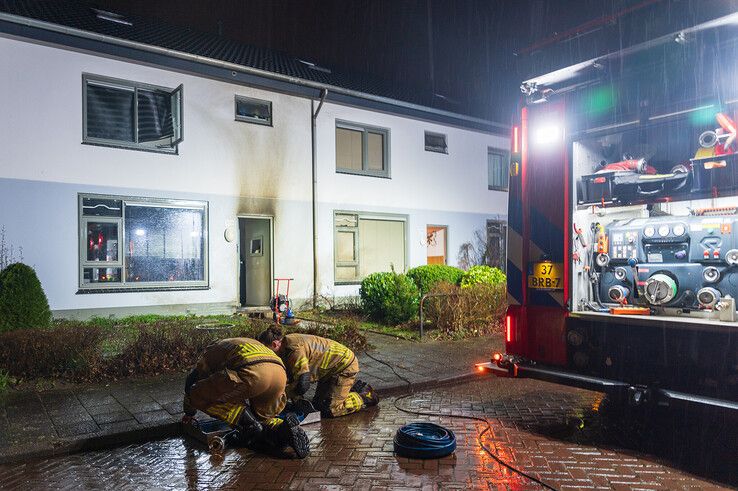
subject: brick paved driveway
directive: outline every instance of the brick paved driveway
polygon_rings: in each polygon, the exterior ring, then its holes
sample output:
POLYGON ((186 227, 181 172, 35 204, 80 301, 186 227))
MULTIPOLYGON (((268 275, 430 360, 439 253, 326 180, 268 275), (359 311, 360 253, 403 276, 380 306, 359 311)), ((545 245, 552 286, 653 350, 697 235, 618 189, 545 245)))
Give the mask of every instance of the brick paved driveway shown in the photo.
MULTIPOLYGON (((177 438, 21 464, 0 466, 0 489, 33 488, 180 489, 221 488, 238 489, 540 489, 537 485, 503 468, 477 446, 476 436, 484 424, 441 416, 430 418, 452 428, 457 433, 458 445, 456 453, 444 459, 424 462, 395 457, 392 452, 392 438, 397 427, 408 421, 428 418, 413 417, 398 411, 388 398, 372 411, 305 427, 312 439, 312 455, 304 461, 286 461, 264 457, 245 450, 230 450, 222 461, 211 458, 205 449, 177 438)), ((736 470, 735 450, 725 452, 727 460, 713 461, 713 468, 697 466, 695 470, 715 477, 717 470, 724 470, 722 485, 689 473, 669 458, 620 448, 604 441, 600 435, 599 394, 556 386, 537 381, 505 380, 489 377, 461 385, 422 392, 400 401, 400 405, 425 411, 482 415, 492 418, 492 432, 484 440, 504 459, 560 489, 722 489, 736 484, 730 470, 736 470)), ((691 442, 682 442, 674 453, 704 448, 691 442)))

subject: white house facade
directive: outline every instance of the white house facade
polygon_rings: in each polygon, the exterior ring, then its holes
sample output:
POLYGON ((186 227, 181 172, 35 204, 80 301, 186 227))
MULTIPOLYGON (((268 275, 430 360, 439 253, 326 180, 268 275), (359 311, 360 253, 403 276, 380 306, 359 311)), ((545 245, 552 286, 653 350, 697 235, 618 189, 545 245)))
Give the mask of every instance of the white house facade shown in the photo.
MULTIPOLYGON (((360 279, 373 271, 404 270, 426 263, 456 264, 458 248, 491 225, 504 228, 507 213, 506 170, 509 140, 502 126, 319 81, 322 73, 309 80, 162 48, 55 22, 47 17, 0 11, 0 222, 7 242, 22 250, 23 262, 35 267, 56 317, 82 317, 143 313, 228 313, 241 306, 264 305, 273 293, 273 278, 294 278, 289 295, 297 304, 319 297, 357 296, 360 279)), ((131 21, 89 12, 101 26, 131 21)))

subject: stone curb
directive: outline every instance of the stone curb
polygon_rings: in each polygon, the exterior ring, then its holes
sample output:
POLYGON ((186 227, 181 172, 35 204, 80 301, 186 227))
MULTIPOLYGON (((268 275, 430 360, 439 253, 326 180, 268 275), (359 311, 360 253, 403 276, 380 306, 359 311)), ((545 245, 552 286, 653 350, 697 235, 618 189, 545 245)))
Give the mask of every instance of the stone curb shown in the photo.
MULTIPOLYGON (((168 421, 142 425, 137 428, 120 432, 92 435, 88 438, 64 439, 56 440, 50 445, 45 445, 41 448, 36 448, 30 443, 0 454, 0 464, 17 463, 28 460, 46 458, 85 451, 100 450, 131 444, 142 443, 152 440, 177 436, 182 434, 179 422, 168 421)), ((468 373, 434 380, 427 380, 410 384, 402 383, 376 389, 379 394, 384 397, 399 395, 411 391, 415 392, 448 385, 465 382, 484 375, 477 372, 468 373)))
POLYGON ((181 434, 179 422, 168 421, 164 423, 160 422, 142 426, 129 430, 112 433, 92 435, 88 438, 62 439, 55 440, 53 444, 48 444, 36 449, 33 444, 27 444, 0 455, 0 464, 18 463, 22 461, 40 459, 92 450, 100 450, 130 444, 140 443, 146 441, 175 436, 181 434))

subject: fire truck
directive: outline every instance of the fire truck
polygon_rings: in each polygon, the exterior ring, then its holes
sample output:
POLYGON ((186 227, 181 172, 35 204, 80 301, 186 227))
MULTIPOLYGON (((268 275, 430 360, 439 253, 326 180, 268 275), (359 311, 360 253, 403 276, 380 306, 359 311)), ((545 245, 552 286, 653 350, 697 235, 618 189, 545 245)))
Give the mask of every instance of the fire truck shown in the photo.
POLYGON ((738 119, 738 13, 732 13, 522 82, 523 101, 512 129, 507 246, 508 309, 505 321, 505 350, 477 368, 504 377, 526 377, 603 392, 632 405, 698 405, 738 411, 738 157, 735 126, 738 119))

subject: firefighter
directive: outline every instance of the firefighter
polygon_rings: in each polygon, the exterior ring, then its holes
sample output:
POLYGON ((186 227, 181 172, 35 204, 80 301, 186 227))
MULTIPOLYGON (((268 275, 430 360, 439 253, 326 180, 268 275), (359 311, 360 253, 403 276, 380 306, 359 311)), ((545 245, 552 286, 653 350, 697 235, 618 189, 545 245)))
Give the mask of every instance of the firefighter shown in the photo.
POLYGON ((270 327, 258 336, 259 341, 273 350, 285 363, 290 379, 290 383, 287 388, 287 395, 294 401, 302 398, 309 388, 311 383, 317 381, 316 391, 313 400, 313 405, 320 410, 323 417, 336 417, 346 415, 377 404, 379 399, 370 385, 355 379, 359 371, 358 360, 350 349, 335 341, 314 335, 293 333, 284 335, 279 327, 270 327))
POLYGON ((196 366, 187 377, 185 384, 184 410, 186 423, 198 409, 227 423, 236 430, 231 442, 246 446, 250 445, 281 452, 287 447, 291 447, 298 458, 305 458, 309 452, 309 441, 296 416, 290 413, 283 417, 277 416, 284 410, 286 403, 285 389, 287 378, 285 367, 281 359, 257 340, 246 338, 232 338, 218 341, 208 346, 200 356, 196 366))

